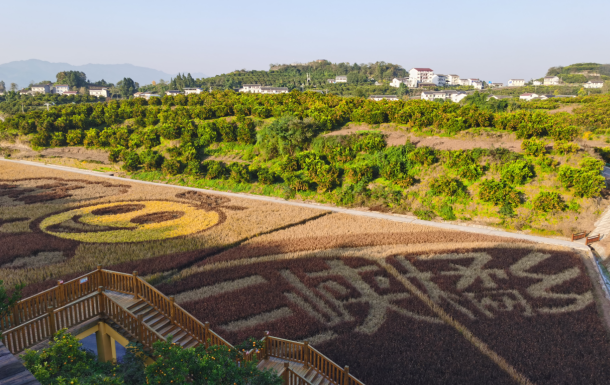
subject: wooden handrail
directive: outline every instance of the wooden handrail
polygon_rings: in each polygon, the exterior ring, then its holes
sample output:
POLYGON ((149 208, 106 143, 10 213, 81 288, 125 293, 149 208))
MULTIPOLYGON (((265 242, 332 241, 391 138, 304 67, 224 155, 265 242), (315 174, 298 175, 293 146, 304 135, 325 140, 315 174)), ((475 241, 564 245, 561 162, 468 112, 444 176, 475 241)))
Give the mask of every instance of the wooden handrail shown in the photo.
POLYGON ((284 362, 284 369, 281 375, 284 385, 312 385, 312 383, 299 375, 299 374, 290 369, 288 362, 284 362))

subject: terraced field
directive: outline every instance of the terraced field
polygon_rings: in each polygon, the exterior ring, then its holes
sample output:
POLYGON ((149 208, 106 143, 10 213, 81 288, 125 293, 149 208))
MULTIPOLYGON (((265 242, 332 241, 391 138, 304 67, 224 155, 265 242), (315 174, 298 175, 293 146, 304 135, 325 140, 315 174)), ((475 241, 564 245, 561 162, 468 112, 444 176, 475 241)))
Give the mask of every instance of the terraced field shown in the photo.
POLYGON ((0 163, 0 278, 9 284, 25 281, 27 296, 54 285, 57 279, 70 279, 101 264, 104 268, 127 272, 136 271, 202 321, 209 321, 212 328, 234 344, 248 337, 262 337, 266 331, 275 336, 298 340, 306 340, 333 360, 349 365, 352 373, 367 384, 444 383, 500 383, 545 384, 604 383, 610 382, 609 345, 606 322, 598 310, 603 299, 588 273, 586 257, 573 250, 543 246, 523 241, 334 213, 328 211, 204 193, 194 191, 90 176, 4 162, 0 163))

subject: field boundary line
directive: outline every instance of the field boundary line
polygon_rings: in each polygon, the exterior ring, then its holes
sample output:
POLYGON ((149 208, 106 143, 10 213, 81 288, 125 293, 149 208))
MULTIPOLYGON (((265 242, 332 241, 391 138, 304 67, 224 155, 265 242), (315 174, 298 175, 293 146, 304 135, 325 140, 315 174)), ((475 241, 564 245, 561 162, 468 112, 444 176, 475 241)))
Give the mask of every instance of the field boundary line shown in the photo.
POLYGON ((525 240, 533 242, 582 250, 590 250, 588 246, 580 243, 538 236, 515 233, 497 229, 492 229, 421 220, 416 218, 368 211, 363 211, 321 204, 299 202, 252 194, 227 192, 183 186, 138 180, 107 175, 99 172, 84 170, 63 166, 50 165, 33 162, 0 158, 0 161, 53 169, 120 181, 126 181, 162 187, 170 187, 183 190, 201 192, 209 194, 245 199, 249 199, 267 202, 328 211, 346 214, 413 224, 449 230, 459 231, 525 240))

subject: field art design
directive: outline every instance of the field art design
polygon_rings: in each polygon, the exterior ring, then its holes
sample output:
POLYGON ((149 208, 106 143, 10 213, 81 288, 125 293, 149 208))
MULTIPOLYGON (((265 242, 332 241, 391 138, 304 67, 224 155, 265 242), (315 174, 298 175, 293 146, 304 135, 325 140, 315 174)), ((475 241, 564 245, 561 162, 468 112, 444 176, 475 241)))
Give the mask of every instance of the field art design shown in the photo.
POLYGON ((201 321, 209 321, 211 328, 233 344, 252 336, 260 338, 268 331, 271 335, 301 341, 306 340, 332 360, 351 366, 349 371, 366 384, 516 384, 604 384, 610 382, 608 324, 602 309, 603 297, 587 257, 574 250, 485 235, 453 231, 268 202, 209 194, 176 188, 121 181, 3 162, 0 171, 0 278, 9 284, 27 282, 26 296, 56 285, 58 279, 71 279, 98 266, 130 273, 135 271, 201 321))

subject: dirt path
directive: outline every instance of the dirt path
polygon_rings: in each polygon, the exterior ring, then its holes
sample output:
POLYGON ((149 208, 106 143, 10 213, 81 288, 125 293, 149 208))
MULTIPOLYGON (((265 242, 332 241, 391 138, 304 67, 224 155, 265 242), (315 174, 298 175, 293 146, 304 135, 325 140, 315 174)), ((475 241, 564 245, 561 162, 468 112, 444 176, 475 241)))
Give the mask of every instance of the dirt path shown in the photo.
POLYGON ((553 110, 549 110, 548 112, 549 114, 553 114, 561 112, 567 112, 571 114, 572 114, 574 109, 581 106, 578 104, 572 104, 568 105, 565 105, 553 110))
POLYGON ((389 146, 394 146, 403 145, 410 141, 418 147, 431 147, 440 150, 462 150, 478 148, 494 148, 503 147, 515 151, 520 151, 522 141, 505 136, 496 138, 488 137, 465 138, 430 136, 416 136, 415 134, 394 129, 384 128, 385 125, 381 125, 380 129, 372 129, 367 125, 351 125, 346 128, 326 134, 324 136, 333 136, 346 135, 362 131, 380 131, 387 135, 386 140, 389 146))
POLYGON ((0 142, 0 147, 16 151, 11 154, 12 159, 22 159, 36 157, 57 157, 75 159, 83 161, 93 161, 100 162, 104 164, 109 164, 108 158, 108 154, 106 151, 95 149, 89 149, 82 147, 71 147, 49 148, 38 152, 33 150, 26 144, 18 141, 14 143, 6 142, 0 142))

